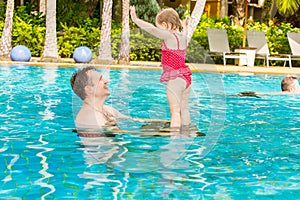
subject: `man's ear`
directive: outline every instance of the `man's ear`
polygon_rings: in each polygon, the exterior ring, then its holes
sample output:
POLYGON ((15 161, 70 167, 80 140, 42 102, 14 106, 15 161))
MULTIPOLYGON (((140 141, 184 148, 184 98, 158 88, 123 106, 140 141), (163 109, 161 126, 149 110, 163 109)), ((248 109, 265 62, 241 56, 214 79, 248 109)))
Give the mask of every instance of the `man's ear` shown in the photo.
POLYGON ((88 95, 93 93, 93 87, 89 85, 85 86, 85 93, 88 94, 88 95))
POLYGON ((288 92, 293 92, 294 90, 294 88, 292 87, 288 87, 288 92))

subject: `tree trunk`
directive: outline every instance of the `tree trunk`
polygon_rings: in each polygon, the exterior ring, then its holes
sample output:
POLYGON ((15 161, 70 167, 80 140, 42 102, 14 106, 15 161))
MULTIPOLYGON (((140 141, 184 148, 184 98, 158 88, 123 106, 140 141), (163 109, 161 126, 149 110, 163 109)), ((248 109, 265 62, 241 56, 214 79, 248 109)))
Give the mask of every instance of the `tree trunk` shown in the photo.
POLYGON ((102 23, 101 30, 100 43, 99 54, 97 58, 98 59, 92 62, 95 63, 99 63, 103 62, 108 63, 114 62, 113 61, 111 50, 111 27, 112 11, 112 7, 113 1, 111 0, 104 0, 102 16, 102 23))
POLYGON ((193 10, 189 21, 188 28, 187 40, 188 42, 190 41, 195 30, 199 22, 203 12, 205 6, 206 0, 197 0, 197 1, 195 5, 194 10, 193 10))
POLYGON ((245 17, 245 0, 233 0, 232 3, 232 7, 234 18, 233 20, 235 25, 241 26, 243 25, 245 17))
POLYGON ((57 46, 57 42, 56 23, 56 0, 47 0, 46 9, 46 33, 44 50, 42 58, 42 61, 51 62, 55 62, 59 61, 59 58, 57 46))
POLYGON ((13 16, 14 6, 14 0, 8 0, 7 3, 6 14, 5 23, 3 28, 1 41, 0 46, 0 56, 4 59, 9 59, 10 50, 11 50, 12 31, 13 16))
POLYGON ((95 10, 97 6, 100 2, 99 0, 90 0, 86 2, 86 0, 82 0, 83 1, 80 3, 84 3, 88 4, 87 11, 89 17, 92 18, 94 15, 95 10))
POLYGON ((220 17, 222 19, 226 16, 228 15, 228 1, 226 0, 221 0, 221 4, 220 17))
POLYGON ((275 16, 277 12, 276 0, 274 0, 271 8, 269 12, 270 18, 271 19, 273 19, 275 16))
POLYGON ((130 0, 122 0, 122 28, 121 41, 121 45, 118 62, 120 63, 129 64, 130 60, 130 38, 129 19, 129 8, 130 0))
POLYGON ((39 11, 44 14, 46 13, 46 0, 40 0, 39 3, 39 11))

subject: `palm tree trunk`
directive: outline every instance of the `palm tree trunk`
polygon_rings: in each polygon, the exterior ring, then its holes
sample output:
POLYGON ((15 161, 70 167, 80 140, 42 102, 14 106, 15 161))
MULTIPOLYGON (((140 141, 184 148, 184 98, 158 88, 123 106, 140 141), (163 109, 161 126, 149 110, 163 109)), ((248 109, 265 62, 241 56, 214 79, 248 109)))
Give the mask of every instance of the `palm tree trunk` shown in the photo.
POLYGON ((4 27, 2 32, 2 36, 0 46, 0 56, 4 59, 9 59, 9 56, 11 48, 12 30, 13 17, 14 5, 14 0, 8 0, 7 2, 6 15, 4 27))
POLYGON ((60 60, 59 59, 57 44, 56 22, 56 0, 47 0, 46 7, 46 33, 44 51, 42 57, 42 61, 52 62, 56 62, 60 60))
POLYGON ((98 0, 88 0, 86 3, 86 0, 83 0, 80 2, 89 5, 87 6, 87 10, 88 16, 92 18, 94 14, 96 7, 99 5, 100 1, 98 0))
POLYGON ((234 23, 239 26, 242 26, 244 22, 245 16, 245 0, 233 0, 232 2, 232 6, 234 18, 234 23))
POLYGON ((93 62, 96 63, 106 62, 111 63, 113 60, 111 50, 111 29, 112 11, 112 7, 113 1, 111 0, 104 0, 103 6, 102 19, 101 34, 100 39, 100 43, 99 54, 96 61, 95 59, 93 62))
POLYGON ((188 28, 187 40, 188 42, 190 41, 195 30, 199 22, 203 12, 205 6, 206 0, 197 0, 197 1, 195 5, 194 10, 193 10, 189 21, 188 28))
POLYGON ((130 38, 129 19, 129 8, 130 0, 122 0, 122 13, 122 28, 121 41, 121 45, 118 62, 120 63, 129 64, 130 60, 130 38))
POLYGON ((228 15, 228 1, 226 0, 221 0, 221 4, 220 17, 222 19, 226 16, 228 15))
POLYGON ((39 3, 39 11, 44 14, 46 13, 46 0, 40 0, 39 3))
POLYGON ((273 3, 271 8, 269 12, 270 18, 271 19, 273 19, 275 16, 277 12, 276 0, 273 0, 273 3))

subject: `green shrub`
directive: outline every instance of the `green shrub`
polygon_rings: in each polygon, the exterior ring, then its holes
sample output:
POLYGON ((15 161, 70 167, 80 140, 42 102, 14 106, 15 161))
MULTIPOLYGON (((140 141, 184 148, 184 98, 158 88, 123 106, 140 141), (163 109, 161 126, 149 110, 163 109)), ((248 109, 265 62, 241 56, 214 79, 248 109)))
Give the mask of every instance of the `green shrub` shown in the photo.
POLYGON ((0 33, 0 37, 2 37, 2 32, 4 25, 4 21, 0 21, 0 31, 1 29, 0 33))
POLYGON ((67 27, 66 25, 62 24, 60 25, 63 29, 59 32, 59 36, 57 38, 57 42, 59 54, 62 58, 71 58, 75 49, 76 48, 80 46, 86 46, 90 48, 92 50, 96 48, 99 44, 100 36, 100 30, 96 28, 89 28, 87 29, 79 27, 67 27))
POLYGON ((12 46, 21 45, 27 46, 30 49, 32 56, 36 57, 40 56, 43 49, 43 46, 45 38, 45 34, 46 28, 40 26, 29 24, 25 22, 21 19, 19 17, 15 16, 13 24, 12 33, 12 46))
MULTIPOLYGON (((84 23, 78 27, 68 26, 64 23, 60 24, 61 29, 57 35, 57 40, 59 55, 63 58, 71 58, 76 47, 81 46, 87 46, 92 50, 94 58, 98 55, 100 40, 100 28, 97 20, 86 18, 84 23)), ((187 62, 195 62, 202 63, 205 55, 209 48, 206 29, 211 27, 216 28, 222 28, 227 30, 230 47, 232 51, 242 46, 243 27, 232 26, 229 18, 219 19, 210 18, 203 15, 200 22, 195 31, 187 50, 187 62)), ((43 18, 32 18, 26 15, 25 8, 19 8, 17 12, 14 16, 12 38, 12 46, 21 44, 27 46, 31 51, 33 56, 40 57, 42 53, 45 39, 45 27, 43 18), (24 19, 20 17, 21 15, 24 19)), ((130 47, 131 48, 130 57, 132 61, 140 60, 147 61, 160 61, 161 55, 160 48, 160 40, 154 37, 131 24, 130 47)), ((286 34, 288 32, 300 32, 300 28, 293 28, 289 23, 275 23, 270 20, 268 24, 264 24, 257 22, 249 22, 247 26, 247 30, 261 30, 266 33, 268 45, 271 53, 291 53, 286 34)), ((113 22, 111 35, 112 49, 112 54, 113 58, 117 59, 119 54, 121 38, 121 25, 113 22)), ((0 37, 4 26, 4 20, 0 20, 0 37)), ((222 63, 222 57, 213 58, 215 63, 222 63)), ((273 65, 283 65, 278 62, 272 62, 273 65)))
POLYGON ((84 25, 84 20, 88 18, 88 14, 87 9, 88 4, 86 3, 81 3, 81 1, 77 0, 57 0, 56 9, 56 14, 57 22, 61 22, 57 24, 57 30, 65 29, 64 28, 64 27, 60 25, 65 25, 69 27, 79 27, 83 25, 84 25))
POLYGON ((23 20, 26 24, 30 24, 40 26, 44 26, 45 28, 46 20, 45 15, 37 11, 32 11, 37 9, 34 8, 37 7, 36 2, 32 3, 28 2, 24 5, 26 6, 17 6, 14 12, 14 17, 18 17, 23 20))
POLYGON ((130 54, 130 59, 133 61, 137 60, 150 61, 160 61, 161 54, 160 50, 161 48, 160 44, 160 40, 147 33, 143 32, 136 31, 131 33, 130 44, 131 53, 130 54))
POLYGON ((136 12, 138 17, 150 23, 155 24, 155 21, 156 15, 160 10, 159 4, 158 4, 156 0, 130 0, 130 5, 134 5, 136 8, 136 12))
POLYGON ((4 21, 5 20, 6 10, 6 3, 4 2, 0 2, 0 21, 4 21))

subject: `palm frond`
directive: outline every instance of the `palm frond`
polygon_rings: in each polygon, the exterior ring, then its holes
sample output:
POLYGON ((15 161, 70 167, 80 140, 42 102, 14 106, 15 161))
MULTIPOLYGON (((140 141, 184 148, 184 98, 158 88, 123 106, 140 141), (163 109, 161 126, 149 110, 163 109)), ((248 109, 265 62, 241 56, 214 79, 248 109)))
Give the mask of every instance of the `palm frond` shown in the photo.
POLYGON ((300 5, 300 0, 279 0, 275 1, 277 2, 277 7, 280 14, 283 15, 288 16, 294 14, 298 9, 300 5))

